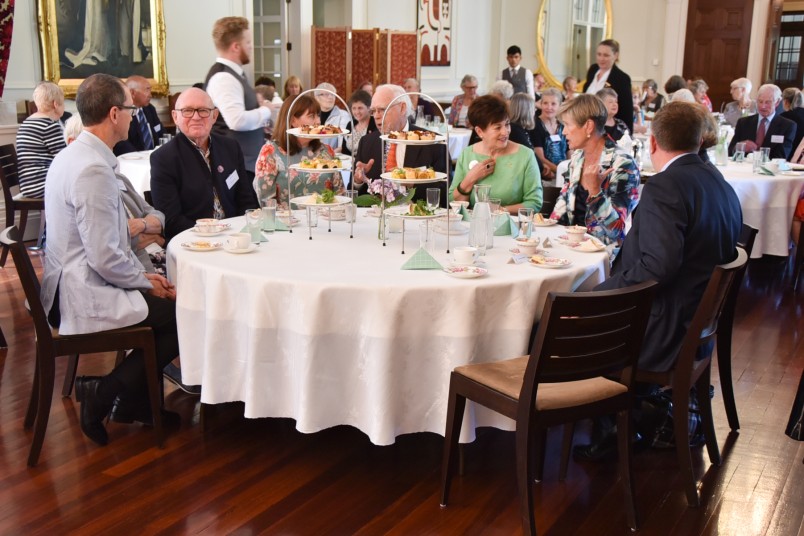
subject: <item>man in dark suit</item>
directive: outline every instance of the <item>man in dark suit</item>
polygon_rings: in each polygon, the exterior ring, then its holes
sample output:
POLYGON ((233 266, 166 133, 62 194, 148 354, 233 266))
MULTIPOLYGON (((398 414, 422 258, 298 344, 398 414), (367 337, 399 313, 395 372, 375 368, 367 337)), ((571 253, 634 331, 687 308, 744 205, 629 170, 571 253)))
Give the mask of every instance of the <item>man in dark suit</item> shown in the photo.
POLYGON ((134 103, 139 108, 135 112, 129 128, 127 139, 116 144, 113 151, 116 156, 132 152, 150 150, 159 145, 158 140, 165 133, 154 106, 150 104, 151 98, 151 85, 147 79, 138 75, 132 75, 126 81, 126 85, 130 89, 134 103))
POLYGON ((184 91, 177 100, 175 109, 172 113, 179 132, 175 138, 151 154, 151 193, 154 207, 163 212, 166 218, 165 236, 168 241, 177 234, 195 225, 196 218, 225 218, 243 215, 246 209, 259 207, 255 192, 245 170, 243 154, 237 142, 230 138, 211 133, 212 126, 218 115, 209 96, 203 90, 191 88, 184 91))
MULTIPOLYGON (((716 265, 732 261, 736 256, 736 244, 742 221, 741 207, 735 192, 715 167, 705 163, 697 156, 703 132, 706 110, 697 104, 682 102, 672 102, 662 107, 654 117, 649 148, 654 169, 661 170, 644 186, 632 226, 612 267, 611 277, 599 285, 596 290, 617 289, 652 280, 657 281, 659 286, 654 299, 638 364, 640 370, 665 371, 674 365, 686 331, 716 265)), ((606 459, 616 453, 616 435, 612 431, 613 420, 596 420, 592 445, 577 445, 573 451, 576 458, 589 461, 606 459)))
POLYGON ((796 124, 789 120, 775 113, 776 106, 781 102, 781 91, 778 86, 771 84, 765 84, 759 88, 756 101, 757 109, 757 114, 741 118, 737 122, 734 135, 729 146, 729 156, 734 154, 736 143, 743 141, 746 145, 746 153, 753 152, 760 147, 770 147, 770 158, 781 158, 786 159, 791 156, 794 148, 793 141, 796 134, 796 124))
MULTIPOLYGON (((391 100, 400 95, 405 95, 404 88, 396 85, 382 85, 377 87, 371 101, 371 112, 379 129, 361 138, 356 155, 356 168, 354 176, 354 185, 362 194, 367 191, 366 181, 378 179, 383 172, 398 167, 413 167, 428 166, 439 172, 446 172, 447 151, 444 144, 421 145, 387 144, 389 151, 387 155, 383 155, 383 143, 380 136, 389 132, 412 130, 408 117, 411 111, 411 104, 407 95, 397 100, 391 106, 391 100), (382 123, 385 114, 385 124, 382 123)), ((442 206, 447 207, 447 182, 440 181, 436 183, 423 183, 417 187, 413 200, 426 199, 426 188, 438 187, 441 191, 440 200, 442 206)))

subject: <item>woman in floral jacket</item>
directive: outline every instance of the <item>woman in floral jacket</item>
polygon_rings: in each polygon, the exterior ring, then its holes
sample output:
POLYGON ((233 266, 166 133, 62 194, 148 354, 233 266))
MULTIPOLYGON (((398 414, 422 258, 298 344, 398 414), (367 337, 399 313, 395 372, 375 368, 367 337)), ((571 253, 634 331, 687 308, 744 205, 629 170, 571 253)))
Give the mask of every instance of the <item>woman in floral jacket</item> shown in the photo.
POLYGON ((597 96, 582 94, 564 104, 559 112, 559 118, 564 124, 564 132, 570 147, 574 150, 567 172, 568 178, 556 203, 551 217, 563 225, 585 225, 590 234, 605 244, 619 245, 625 237, 625 223, 638 198, 639 172, 633 157, 606 139, 605 128, 607 109, 597 96))
POLYGON ((263 146, 256 163, 254 187, 262 206, 267 199, 275 198, 279 208, 287 209, 289 199, 321 192, 326 188, 331 189, 337 194, 342 194, 345 189, 340 171, 330 172, 325 171, 319 172, 300 171, 296 168, 289 168, 305 159, 322 158, 336 160, 335 154, 331 147, 323 144, 318 139, 302 138, 286 135, 289 128, 318 125, 320 108, 318 103, 311 95, 302 95, 293 104, 293 99, 286 99, 281 108, 273 134, 273 140, 263 146), (294 104, 289 125, 287 121, 289 107, 294 104))

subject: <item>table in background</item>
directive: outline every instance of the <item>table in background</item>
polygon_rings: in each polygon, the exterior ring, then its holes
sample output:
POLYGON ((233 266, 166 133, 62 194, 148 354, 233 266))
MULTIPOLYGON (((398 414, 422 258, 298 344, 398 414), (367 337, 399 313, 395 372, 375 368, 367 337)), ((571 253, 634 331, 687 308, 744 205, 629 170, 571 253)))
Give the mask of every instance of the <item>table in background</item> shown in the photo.
POLYGON ((454 127, 450 129, 449 136, 449 151, 451 159, 454 161, 458 160, 461 153, 469 144, 469 141, 471 136, 472 130, 458 127, 454 127))
MULTIPOLYGON (((392 234, 385 248, 377 239, 378 220, 359 211, 353 240, 349 238, 349 225, 334 221, 330 234, 322 217, 310 241, 304 224, 290 233, 275 233, 253 253, 236 255, 224 251, 196 252, 183 249, 180 243, 199 238, 187 230, 169 243, 169 275, 178 287, 177 314, 184 382, 202 385, 202 403, 245 402, 245 417, 291 417, 299 431, 311 433, 337 425, 351 425, 365 432, 374 444, 389 445, 401 434, 420 432, 444 433, 450 371, 458 365, 517 357, 526 353, 530 332, 548 292, 590 288, 604 279, 609 269, 606 253, 581 253, 557 244, 553 252, 574 262, 569 268, 553 270, 505 263, 514 244, 512 237, 495 237, 495 248, 484 258, 490 274, 480 279, 455 279, 438 270, 400 270, 418 247, 418 224, 407 223, 406 255, 400 255, 401 234, 392 234)), ((512 421, 470 403, 461 440, 471 441, 476 425, 513 429, 512 421)), ((437 260, 447 262, 443 235, 437 235, 437 260)), ((557 236, 563 228, 537 228, 538 236, 557 236)), ((467 234, 452 237, 452 247, 467 244, 467 234)), ((233 218, 232 229, 241 229, 244 218, 233 218)))
POLYGON ((804 173, 796 173, 792 175, 778 174, 774 176, 761 175, 754 173, 750 162, 738 163, 730 162, 727 166, 719 168, 725 179, 734 189, 739 199, 743 214, 743 222, 759 229, 752 254, 752 259, 764 255, 787 256, 790 242, 790 230, 793 214, 804 184, 804 173))
POLYGON ((144 197, 145 193, 150 191, 150 155, 153 151, 148 151, 134 152, 121 155, 117 157, 119 165, 119 172, 128 178, 138 193, 144 197))

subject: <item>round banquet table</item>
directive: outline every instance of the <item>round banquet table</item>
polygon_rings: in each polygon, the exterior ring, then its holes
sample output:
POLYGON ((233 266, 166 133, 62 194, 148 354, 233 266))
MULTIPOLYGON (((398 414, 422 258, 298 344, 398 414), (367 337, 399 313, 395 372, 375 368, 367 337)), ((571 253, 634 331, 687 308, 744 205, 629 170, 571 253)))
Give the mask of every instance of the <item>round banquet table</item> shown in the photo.
POLYGON ((462 151, 468 146, 472 131, 471 129, 456 127, 452 127, 449 132, 449 150, 450 156, 453 161, 457 161, 462 151))
POLYGON ((751 257, 755 259, 764 255, 787 256, 790 242, 790 228, 794 211, 804 184, 804 172, 793 172, 773 176, 754 174, 751 162, 738 163, 730 162, 727 166, 719 168, 725 179, 734 189, 739 199, 743 214, 743 222, 759 230, 751 257))
MULTIPOLYGON (((539 318, 547 292, 591 289, 608 275, 608 256, 604 253, 582 253, 556 243, 552 254, 572 260, 571 267, 547 270, 526 264, 508 264, 514 242, 510 236, 497 237, 484 259, 489 274, 479 279, 455 279, 440 270, 401 270, 418 248, 418 222, 406 221, 406 255, 401 254, 401 234, 391 234, 386 247, 377 238, 378 220, 360 208, 351 240, 347 222, 332 222, 332 232, 327 231, 328 222, 321 217, 310 241, 305 223, 294 228, 294 233, 276 232, 250 254, 232 254, 222 249, 202 252, 187 250, 180 244, 199 239, 190 229, 176 236, 169 245, 168 274, 177 286, 177 318, 184 382, 202 385, 202 403, 245 402, 245 417, 291 417, 300 431, 308 433, 343 424, 359 428, 377 445, 393 444, 397 435, 418 432, 444 433, 450 372, 458 365, 511 358, 526 354, 532 323, 539 318)), ((461 441, 472 441, 477 425, 513 429, 513 421, 468 403, 461 441)), ((448 265, 445 236, 437 234, 435 259, 448 265)), ((535 236, 559 236, 563 227, 535 228, 535 236)), ((466 245, 468 234, 451 235, 451 247, 466 245)), ((243 228, 243 217, 230 219, 233 231, 243 228)), ((202 240, 223 242, 225 235, 202 240)))
POLYGON ((119 172, 128 178, 138 193, 143 196, 146 191, 150 191, 150 155, 152 151, 135 152, 129 153, 118 156, 118 168, 119 172))

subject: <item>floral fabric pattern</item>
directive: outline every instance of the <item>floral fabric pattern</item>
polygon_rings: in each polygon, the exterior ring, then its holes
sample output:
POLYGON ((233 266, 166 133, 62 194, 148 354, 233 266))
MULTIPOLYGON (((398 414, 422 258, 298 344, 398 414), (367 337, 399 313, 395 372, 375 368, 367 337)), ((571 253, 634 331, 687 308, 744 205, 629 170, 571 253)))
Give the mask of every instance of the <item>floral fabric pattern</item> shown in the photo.
POLYGON ((601 174, 611 170, 601 184, 601 192, 597 195, 588 197, 585 221, 575 223, 574 218, 575 200, 584 165, 584 151, 576 150, 572 155, 567 173, 569 176, 556 202, 551 218, 557 220, 560 225, 585 225, 589 233, 605 244, 620 244, 625 236, 625 222, 638 201, 638 189, 640 182, 639 172, 633 157, 607 141, 600 158, 601 174))
POLYGON ((341 195, 346 191, 340 171, 330 172, 309 172, 292 169, 288 170, 286 166, 297 164, 304 158, 314 158, 319 157, 334 158, 336 153, 328 146, 322 144, 317 151, 305 147, 297 154, 289 156, 273 141, 264 145, 257 159, 255 172, 254 187, 261 205, 268 199, 276 198, 278 207, 284 209, 288 209, 288 201, 293 198, 322 192, 325 188, 327 181, 331 181, 332 189, 337 195, 341 195), (288 190, 288 178, 290 183, 288 190), (277 197, 277 188, 279 192, 277 197))

